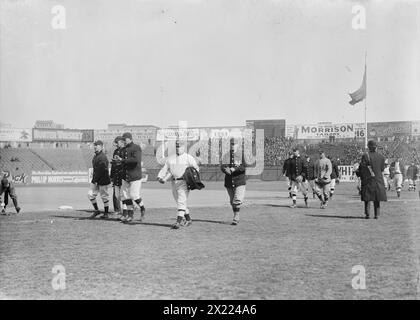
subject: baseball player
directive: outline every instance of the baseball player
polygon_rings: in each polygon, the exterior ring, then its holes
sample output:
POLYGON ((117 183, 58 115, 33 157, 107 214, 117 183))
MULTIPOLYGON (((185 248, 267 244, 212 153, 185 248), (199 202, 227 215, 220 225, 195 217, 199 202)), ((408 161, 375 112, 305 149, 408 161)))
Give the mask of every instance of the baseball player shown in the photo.
POLYGON ((292 198, 291 185, 290 175, 289 168, 290 162, 293 157, 293 153, 291 152, 288 153, 288 158, 284 161, 283 166, 283 176, 287 177, 286 178, 287 184, 288 186, 289 198, 292 198))
POLYGON ((330 192, 330 186, 331 180, 332 166, 331 162, 325 155, 324 150, 319 151, 320 158, 315 165, 315 177, 316 177, 315 181, 316 191, 317 195, 321 202, 320 208, 323 209, 327 208, 330 192))
POLYGON ((386 159, 385 162, 385 167, 383 172, 384 184, 386 190, 389 191, 391 190, 390 170, 390 167, 388 159, 386 159))
POLYGON ((183 178, 186 168, 192 166, 198 171, 200 170, 194 157, 185 152, 185 146, 180 144, 179 140, 175 141, 176 153, 168 156, 163 167, 158 174, 157 180, 162 184, 171 179, 172 193, 177 205, 177 218, 176 223, 172 225, 172 229, 179 229, 185 220, 184 226, 189 226, 192 222, 187 204, 189 192, 188 188, 183 178))
POLYGON ((416 189, 416 182, 418 173, 418 169, 414 162, 412 162, 410 166, 407 169, 407 176, 409 184, 408 190, 411 191, 415 191, 416 189))
POLYGON ((309 193, 309 188, 311 188, 313 194, 313 198, 315 198, 316 194, 315 187, 315 178, 314 174, 315 166, 315 162, 307 155, 306 157, 305 155, 306 161, 305 166, 307 175, 306 178, 306 188, 309 193))
POLYGON ((305 206, 308 207, 308 198, 305 183, 306 178, 305 163, 306 160, 303 160, 300 156, 298 148, 293 148, 293 158, 290 159, 289 164, 289 178, 291 182, 291 186, 292 198, 293 203, 289 208, 297 208, 296 202, 297 192, 299 190, 301 191, 304 197, 305 206))
POLYGON ((100 139, 94 142, 94 146, 95 154, 92 160, 93 171, 93 175, 88 196, 95 210, 91 217, 94 218, 102 213, 98 210, 98 205, 96 201, 96 198, 99 192, 104 205, 104 213, 102 218, 108 218, 109 206, 109 200, 108 187, 111 182, 110 180, 108 167, 109 165, 108 159, 103 151, 103 143, 100 139))
POLYGON ((243 152, 238 151, 239 145, 234 139, 230 139, 230 148, 229 152, 223 157, 222 162, 221 169, 224 174, 225 172, 224 186, 227 191, 229 196, 230 202, 233 212, 233 220, 231 225, 237 225, 239 222, 239 216, 240 208, 244 200, 245 195, 246 183, 246 177, 245 175, 246 165, 243 152))
POLYGON ((144 219, 146 210, 140 194, 142 182, 142 170, 141 166, 142 162, 142 152, 141 147, 133 142, 132 135, 129 131, 122 135, 125 141, 124 157, 116 155, 114 159, 117 163, 119 161, 123 164, 124 174, 122 181, 122 192, 123 214, 122 221, 128 223, 133 220, 134 212, 134 202, 140 207, 141 216, 140 221, 144 219))
POLYGON ((17 197, 16 191, 11 178, 11 174, 8 172, 4 172, 3 174, 2 172, 2 177, 0 185, 0 201, 2 209, 1 208, 1 213, 5 214, 8 203, 8 197, 10 196, 13 202, 16 212, 16 213, 20 213, 21 208, 19 207, 17 197), (1 197, 4 192, 4 203, 1 198, 1 197))
POLYGON ((404 180, 405 172, 405 165, 401 162, 401 158, 397 157, 395 161, 391 163, 390 170, 390 176, 393 181, 396 188, 397 196, 399 198, 401 194, 402 185, 404 180))
POLYGON ((341 177, 341 176, 337 163, 334 158, 330 157, 327 158, 330 160, 332 167, 332 171, 330 176, 331 180, 330 185, 330 190, 329 197, 331 200, 333 196, 335 191, 335 186, 337 182, 338 184, 341 177))
POLYGON ((122 215, 123 210, 121 202, 121 195, 122 191, 121 189, 123 176, 124 174, 124 170, 122 162, 117 160, 117 156, 118 157, 124 158, 125 146, 125 139, 121 136, 117 136, 114 141, 116 145, 116 149, 114 150, 113 157, 111 161, 111 170, 110 177, 112 182, 113 188, 113 192, 114 212, 118 212, 122 215))

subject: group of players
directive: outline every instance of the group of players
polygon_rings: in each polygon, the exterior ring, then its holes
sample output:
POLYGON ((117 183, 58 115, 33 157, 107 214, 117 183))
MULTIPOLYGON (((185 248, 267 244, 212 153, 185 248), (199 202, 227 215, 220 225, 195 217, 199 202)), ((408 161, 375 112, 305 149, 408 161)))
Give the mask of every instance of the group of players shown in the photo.
MULTIPOLYGON (((102 214, 101 218, 109 218, 109 197, 108 188, 111 183, 113 187, 114 211, 120 214, 119 220, 125 223, 132 223, 135 206, 139 206, 141 214, 140 221, 144 220, 146 209, 140 196, 142 180, 142 152, 140 146, 133 142, 131 133, 128 132, 114 139, 115 148, 111 162, 111 169, 109 174, 109 163, 103 149, 103 141, 94 142, 95 155, 92 160, 93 174, 88 195, 94 209, 91 219, 102 214), (99 194, 101 196, 104 206, 104 211, 100 212, 96 199, 99 194)), ((157 179, 160 183, 171 182, 172 194, 177 206, 177 221, 172 225, 172 229, 178 229, 182 226, 190 226, 192 222, 187 203, 190 189, 185 176, 187 168, 193 168, 198 172, 199 166, 195 158, 186 152, 186 145, 177 139, 175 143, 175 151, 168 155, 162 168, 158 174, 157 179)), ((221 169, 225 176, 225 181, 224 185, 228 194, 233 213, 232 225, 237 225, 239 221, 239 212, 245 196, 245 187, 246 183, 245 174, 245 162, 243 153, 239 152, 239 145, 233 138, 230 142, 230 148, 222 162, 221 169)))
POLYGON ((312 159, 308 156, 301 157, 298 148, 294 148, 293 152, 289 152, 289 158, 284 161, 283 168, 283 175, 287 178, 289 195, 293 202, 290 208, 297 208, 296 200, 298 190, 302 193, 304 197, 305 206, 308 206, 309 190, 311 189, 314 198, 317 197, 320 201, 320 208, 324 209, 328 206, 328 201, 333 197, 336 183, 339 183, 341 176, 337 163, 334 159, 328 158, 323 150, 319 150, 319 159, 312 159))

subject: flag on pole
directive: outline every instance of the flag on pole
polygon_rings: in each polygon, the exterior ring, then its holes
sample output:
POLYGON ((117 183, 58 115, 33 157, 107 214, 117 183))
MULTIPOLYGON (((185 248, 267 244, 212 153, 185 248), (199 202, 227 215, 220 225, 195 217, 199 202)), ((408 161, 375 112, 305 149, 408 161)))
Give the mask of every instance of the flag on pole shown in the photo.
POLYGON ((354 105, 359 102, 364 101, 362 100, 366 98, 366 63, 365 65, 365 69, 362 84, 360 88, 354 92, 349 94, 352 100, 348 102, 352 105, 354 105))

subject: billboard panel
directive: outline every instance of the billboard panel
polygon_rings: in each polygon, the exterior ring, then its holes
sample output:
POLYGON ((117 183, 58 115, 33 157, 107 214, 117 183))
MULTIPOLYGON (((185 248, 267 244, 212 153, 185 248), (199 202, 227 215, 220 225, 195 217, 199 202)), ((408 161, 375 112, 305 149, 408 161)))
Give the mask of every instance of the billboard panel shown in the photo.
POLYGON ((0 128, 0 142, 32 142, 32 130, 27 128, 23 129, 13 128, 0 128))
POLYGON ((411 124, 411 135, 414 136, 419 136, 420 134, 420 121, 412 121, 411 124))
POLYGON ((338 139, 343 138, 363 138, 365 135, 365 128, 363 123, 345 123, 341 124, 316 124, 287 126, 286 137, 291 137, 295 139, 327 139, 332 136, 338 139))
POLYGON ((34 128, 32 132, 33 141, 38 142, 52 142, 50 141, 57 142, 92 142, 94 137, 93 136, 93 130, 66 129, 54 129, 34 128))
POLYGON ((411 134, 411 123, 407 121, 401 121, 397 122, 386 122, 368 123, 368 138, 385 137, 402 136, 411 134))

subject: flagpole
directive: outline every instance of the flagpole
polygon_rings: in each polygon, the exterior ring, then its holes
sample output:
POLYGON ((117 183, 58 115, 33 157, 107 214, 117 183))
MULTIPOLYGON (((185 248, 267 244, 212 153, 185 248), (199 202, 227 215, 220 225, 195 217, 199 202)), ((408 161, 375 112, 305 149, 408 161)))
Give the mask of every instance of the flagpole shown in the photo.
POLYGON ((365 52, 365 70, 366 74, 365 93, 365 99, 364 103, 365 113, 365 149, 367 149, 368 137, 367 119, 367 101, 366 103, 367 97, 367 68, 366 64, 367 56, 367 49, 365 52))

